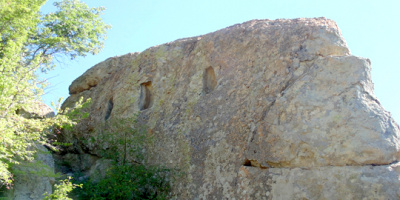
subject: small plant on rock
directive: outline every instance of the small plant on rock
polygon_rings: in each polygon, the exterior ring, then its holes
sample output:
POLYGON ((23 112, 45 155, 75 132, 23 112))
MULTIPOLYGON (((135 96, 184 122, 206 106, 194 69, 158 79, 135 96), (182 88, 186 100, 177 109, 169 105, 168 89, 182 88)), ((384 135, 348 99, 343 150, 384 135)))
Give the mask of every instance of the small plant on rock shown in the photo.
POLYGON ((43 194, 45 195, 44 200, 71 200, 73 199, 68 197, 68 193, 72 191, 74 189, 78 187, 82 187, 82 184, 78 185, 79 184, 74 184, 70 181, 71 179, 72 178, 68 177, 69 178, 62 181, 60 181, 60 183, 55 185, 54 187, 55 189, 52 194, 43 194))

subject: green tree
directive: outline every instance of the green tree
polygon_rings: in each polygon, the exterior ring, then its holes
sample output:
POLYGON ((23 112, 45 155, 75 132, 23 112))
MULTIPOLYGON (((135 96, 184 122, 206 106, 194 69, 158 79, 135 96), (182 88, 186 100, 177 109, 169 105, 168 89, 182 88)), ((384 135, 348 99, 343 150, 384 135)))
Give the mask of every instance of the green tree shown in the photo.
POLYGON ((55 65, 55 57, 66 56, 74 60, 77 56, 99 53, 103 46, 103 42, 106 37, 106 30, 111 28, 103 22, 100 16, 105 8, 91 8, 78 0, 64 0, 53 4, 57 9, 55 13, 41 14, 39 9, 48 0, 0 0, 0 129, 0 187, 10 187, 13 175, 10 171, 10 165, 15 164, 19 161, 32 159, 34 152, 34 143, 45 141, 45 131, 55 123, 59 125, 74 123, 64 115, 59 115, 51 119, 24 118, 16 113, 17 109, 32 110, 34 106, 38 102, 47 82, 38 79, 38 74, 53 69, 55 65))

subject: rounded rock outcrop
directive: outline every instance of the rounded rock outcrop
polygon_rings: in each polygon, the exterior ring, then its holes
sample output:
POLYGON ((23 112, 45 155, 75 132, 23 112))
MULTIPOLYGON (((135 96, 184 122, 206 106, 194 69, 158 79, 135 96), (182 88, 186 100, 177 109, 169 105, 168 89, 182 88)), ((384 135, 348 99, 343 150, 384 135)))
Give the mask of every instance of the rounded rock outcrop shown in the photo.
MULTIPOLYGON (((80 97, 91 98, 93 103, 89 109, 90 117, 80 123, 81 131, 75 138, 89 138, 93 131, 89 128, 104 122, 108 103, 111 97, 113 104, 111 116, 130 117, 138 113, 138 121, 146 125, 154 136, 154 145, 148 149, 148 163, 182 169, 184 174, 173 187, 173 193, 180 199, 327 199, 356 198, 399 199, 398 189, 400 185, 398 162, 400 156, 399 127, 388 112, 384 110, 374 95, 370 72, 370 60, 351 55, 349 50, 335 22, 324 18, 301 19, 253 20, 198 37, 188 38, 149 48, 143 52, 113 58, 95 66, 71 84, 71 95, 64 104, 71 105, 80 97), (144 83, 151 83, 151 92, 146 90, 144 83), (89 88, 93 79, 97 79, 96 87, 89 88), (92 72, 104 73, 92 77, 92 72)), ((86 149, 91 156, 98 154, 95 144, 80 143, 75 149, 86 149)))

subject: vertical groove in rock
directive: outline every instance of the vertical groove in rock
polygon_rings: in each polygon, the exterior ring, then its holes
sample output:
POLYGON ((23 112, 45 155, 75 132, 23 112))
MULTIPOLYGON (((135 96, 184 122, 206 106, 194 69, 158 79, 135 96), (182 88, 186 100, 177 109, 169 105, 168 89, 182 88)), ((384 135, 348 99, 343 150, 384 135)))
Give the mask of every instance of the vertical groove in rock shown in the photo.
POLYGON ((141 110, 145 110, 151 107, 152 105, 153 100, 152 91, 152 82, 150 81, 143 83, 140 86, 140 92, 139 109, 141 110))
POLYGON ((107 104, 107 108, 105 116, 105 120, 108 120, 110 118, 112 110, 113 110, 114 105, 113 98, 111 97, 108 102, 107 104))
POLYGON ((203 92, 206 94, 208 94, 212 92, 215 88, 217 84, 216 76, 214 71, 213 67, 209 66, 211 67, 206 68, 204 72, 203 79, 203 92))

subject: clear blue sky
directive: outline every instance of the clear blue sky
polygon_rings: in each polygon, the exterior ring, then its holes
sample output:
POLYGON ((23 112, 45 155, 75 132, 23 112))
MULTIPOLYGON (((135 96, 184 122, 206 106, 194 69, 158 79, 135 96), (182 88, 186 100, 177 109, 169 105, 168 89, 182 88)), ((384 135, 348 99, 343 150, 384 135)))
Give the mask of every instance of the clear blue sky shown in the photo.
MULTIPOLYGON (((172 41, 181 38, 201 35, 221 29, 231 25, 244 22, 253 19, 266 19, 312 17, 325 17, 336 21, 353 55, 368 58, 372 61, 372 78, 375 85, 375 93, 386 110, 390 111, 397 122, 400 122, 400 107, 398 103, 400 99, 399 89, 400 83, 400 65, 397 61, 400 55, 400 0, 275 0, 205 0, 199 1, 177 0, 82 0, 92 7, 103 6, 107 8, 103 17, 104 21, 113 27, 108 33, 108 38, 105 43, 104 49, 100 54, 79 59, 75 61, 63 60, 56 70, 47 75, 51 84, 43 98, 47 104, 52 101, 56 102, 62 95, 65 99, 68 95, 68 88, 72 81, 96 64, 112 56, 121 55, 131 52, 140 52, 152 46, 172 41)), ((51 0, 42 8, 43 13, 51 10, 53 0, 51 0)))

